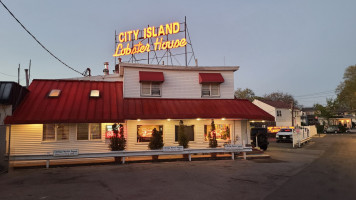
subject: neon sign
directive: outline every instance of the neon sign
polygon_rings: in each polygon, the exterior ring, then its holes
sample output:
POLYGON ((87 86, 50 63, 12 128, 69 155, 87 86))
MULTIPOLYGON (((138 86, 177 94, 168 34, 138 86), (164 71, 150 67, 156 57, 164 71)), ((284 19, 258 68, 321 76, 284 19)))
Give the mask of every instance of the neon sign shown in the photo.
POLYGON ((177 48, 186 46, 187 42, 186 38, 179 39, 173 40, 163 40, 163 37, 159 37, 161 36, 170 35, 176 34, 180 32, 180 23, 174 21, 173 23, 162 25, 156 28, 155 26, 145 28, 142 30, 138 29, 119 33, 117 36, 119 43, 117 44, 115 53, 112 55, 115 57, 142 53, 149 52, 152 50, 156 51, 177 48), (141 40, 138 44, 133 44, 133 41, 140 40, 148 39, 150 38, 156 38, 156 41, 152 44, 148 43, 142 44, 141 40))

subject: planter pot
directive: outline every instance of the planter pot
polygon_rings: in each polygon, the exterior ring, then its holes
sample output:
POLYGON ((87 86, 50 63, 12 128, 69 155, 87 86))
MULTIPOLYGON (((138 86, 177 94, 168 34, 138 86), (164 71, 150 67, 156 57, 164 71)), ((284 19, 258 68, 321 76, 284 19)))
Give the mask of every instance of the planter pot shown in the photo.
POLYGON ((216 158, 217 157, 217 153, 211 153, 211 158, 216 158))
POLYGON ((114 157, 115 163, 119 164, 120 163, 122 162, 122 157, 114 157))
POLYGON ((152 155, 152 160, 153 162, 157 162, 159 159, 158 160, 159 155, 152 155))

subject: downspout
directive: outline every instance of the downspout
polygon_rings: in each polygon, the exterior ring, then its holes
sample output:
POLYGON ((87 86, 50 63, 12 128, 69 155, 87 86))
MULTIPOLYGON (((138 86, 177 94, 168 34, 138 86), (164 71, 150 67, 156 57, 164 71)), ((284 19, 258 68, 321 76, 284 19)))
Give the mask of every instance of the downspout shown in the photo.
POLYGON ((7 125, 9 128, 9 134, 8 149, 8 164, 7 162, 8 166, 7 167, 7 171, 9 171, 10 165, 10 154, 11 156, 10 151, 11 147, 10 149, 11 139, 11 125, 7 125))

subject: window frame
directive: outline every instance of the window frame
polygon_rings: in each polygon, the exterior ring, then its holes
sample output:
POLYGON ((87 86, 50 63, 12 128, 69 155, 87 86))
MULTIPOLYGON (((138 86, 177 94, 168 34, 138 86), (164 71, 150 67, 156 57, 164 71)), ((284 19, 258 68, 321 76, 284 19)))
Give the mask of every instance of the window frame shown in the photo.
POLYGON ((49 124, 43 124, 42 127, 42 142, 68 142, 70 138, 70 125, 67 123, 54 123, 56 124, 51 123, 49 124), (45 126, 47 126, 48 125, 53 125, 54 127, 54 139, 52 140, 44 140, 45 126), (59 140, 58 133, 58 129, 59 125, 62 125, 67 126, 68 130, 68 132, 67 139, 63 139, 59 140))
POLYGON ((77 123, 76 126, 76 141, 96 141, 101 141, 103 137, 102 136, 102 124, 100 123, 77 123), (79 140, 78 137, 78 125, 80 125, 81 124, 87 124, 88 126, 86 134, 87 132, 87 139, 81 139, 79 140), (91 130, 92 125, 94 125, 95 124, 99 124, 99 132, 100 138, 96 139, 92 139, 92 137, 91 133, 92 129, 91 130))
MULTIPOLYGON (((215 126, 219 126, 224 125, 228 127, 229 129, 229 135, 227 139, 225 139, 217 138, 218 143, 219 141, 222 142, 231 141, 232 132, 231 128, 232 130, 232 124, 228 123, 217 123, 219 124, 215 124, 215 126)), ((209 134, 208 131, 209 131, 208 126, 211 126, 211 124, 204 124, 204 142, 209 142, 208 138, 207 140, 207 135, 209 134)))
POLYGON ((221 93, 220 95, 220 85, 222 84, 218 83, 202 83, 201 86, 201 97, 220 97, 221 93), (213 95, 212 92, 214 88, 211 87, 216 86, 217 88, 218 93, 217 95, 213 95), (208 88, 204 88, 204 86, 207 87, 208 85, 209 95, 204 95, 204 91, 203 93, 204 89, 206 93, 207 89, 208 88))
MULTIPOLYGON (((196 136, 195 125, 184 125, 185 128, 190 127, 192 127, 193 133, 193 140, 190 140, 189 136, 188 134, 188 138, 189 142, 195 142, 196 138, 196 136)), ((174 137, 175 135, 174 142, 177 143, 178 143, 178 135, 179 125, 175 125, 175 133, 174 137), (177 137, 177 141, 176 139, 177 137)))
POLYGON ((149 97, 161 97, 162 95, 162 83, 160 82, 141 82, 140 85, 140 96, 149 97), (149 94, 145 94, 143 93, 143 89, 148 89, 148 88, 144 88, 143 84, 149 84, 149 88, 150 93, 149 94), (157 95, 153 94, 153 89, 159 89, 159 95, 157 95), (153 85, 157 85, 159 87, 155 88, 153 87, 153 85))
POLYGON ((282 113, 281 110, 277 110, 277 117, 282 117, 282 113))
MULTIPOLYGON (((136 127, 136 144, 147 144, 150 142, 148 141, 144 141, 140 142, 139 139, 139 133, 138 131, 139 127, 146 126, 158 126, 158 130, 156 131, 162 131, 162 136, 164 140, 164 128, 163 124, 157 124, 159 125, 153 124, 137 124, 136 127)), ((150 139, 152 137, 151 135, 150 139)))

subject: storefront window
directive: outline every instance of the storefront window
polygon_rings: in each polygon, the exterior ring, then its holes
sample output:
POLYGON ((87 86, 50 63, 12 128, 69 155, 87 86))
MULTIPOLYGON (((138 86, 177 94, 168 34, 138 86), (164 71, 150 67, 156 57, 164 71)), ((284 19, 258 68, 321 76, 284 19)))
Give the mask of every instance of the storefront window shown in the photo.
POLYGON ((163 125, 137 125, 137 141, 138 143, 143 142, 149 142, 151 137, 152 137, 152 131, 155 127, 157 131, 162 131, 163 134, 163 125))
POLYGON ((43 124, 43 141, 57 141, 68 140, 69 138, 69 125, 67 124, 43 124))
MULTIPOLYGON (((230 140, 230 125, 228 124, 215 124, 215 128, 216 138, 218 140, 230 140)), ((204 133, 205 141, 208 141, 209 139, 209 134, 211 139, 212 138, 211 129, 211 125, 204 125, 204 133)))
MULTIPOLYGON (((184 132, 185 130, 185 132, 188 136, 189 141, 194 141, 194 125, 190 126, 184 126, 185 128, 184 132)), ((178 133, 179 127, 177 124, 175 127, 175 140, 177 143, 178 139, 178 133)))
POLYGON ((43 124, 43 141, 54 141, 55 139, 55 124, 43 124))
POLYGON ((89 124, 87 123, 83 123, 81 124, 77 124, 77 140, 90 140, 101 139, 101 124, 99 123, 93 123, 89 124))

